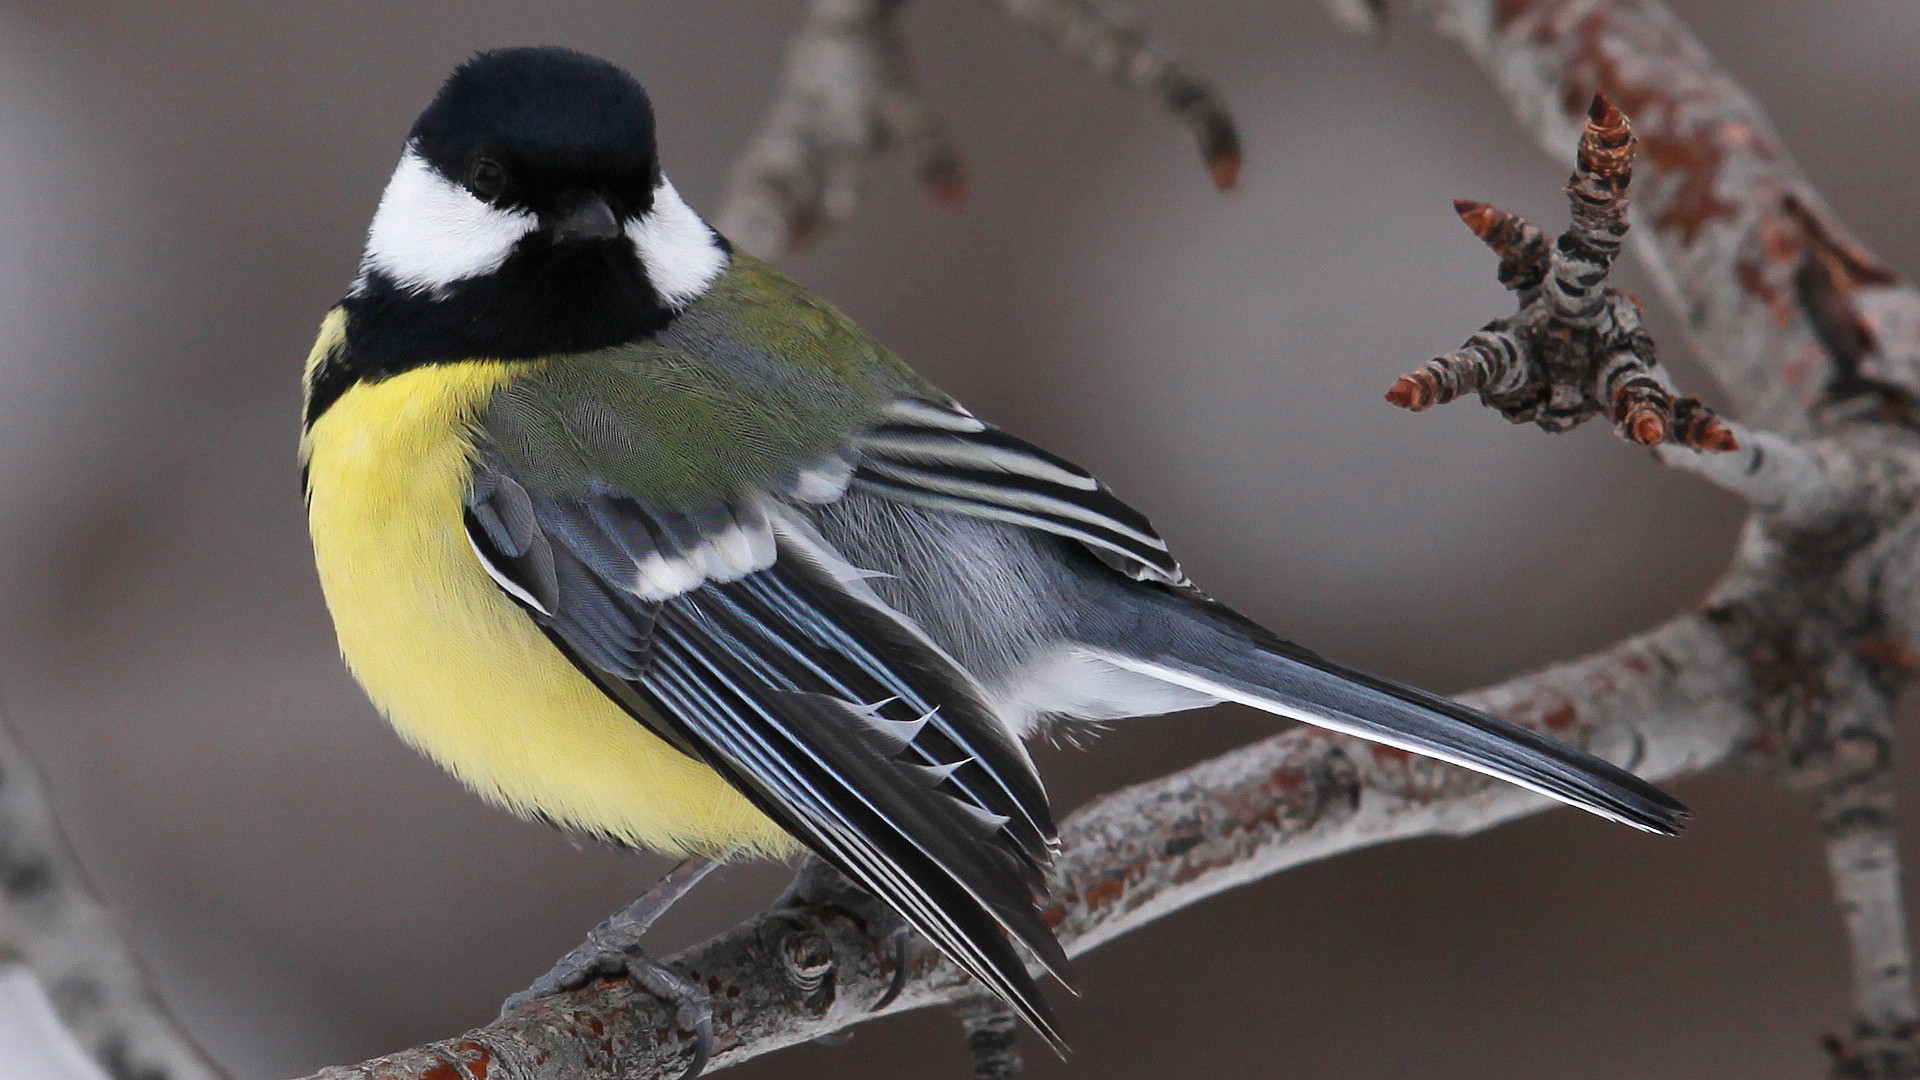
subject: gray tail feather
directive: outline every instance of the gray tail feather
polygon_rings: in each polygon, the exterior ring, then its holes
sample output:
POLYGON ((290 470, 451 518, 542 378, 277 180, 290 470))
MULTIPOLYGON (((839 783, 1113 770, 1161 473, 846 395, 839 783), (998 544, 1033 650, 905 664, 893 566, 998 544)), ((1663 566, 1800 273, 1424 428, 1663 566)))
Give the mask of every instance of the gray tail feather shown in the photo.
POLYGON ((1110 662, 1218 697, 1474 769, 1647 832, 1677 834, 1690 814, 1685 806, 1650 783, 1617 766, 1541 734, 1427 692, 1339 665, 1277 636, 1216 602, 1176 590, 1140 590, 1165 618, 1146 618, 1121 639, 1106 644, 1110 662))

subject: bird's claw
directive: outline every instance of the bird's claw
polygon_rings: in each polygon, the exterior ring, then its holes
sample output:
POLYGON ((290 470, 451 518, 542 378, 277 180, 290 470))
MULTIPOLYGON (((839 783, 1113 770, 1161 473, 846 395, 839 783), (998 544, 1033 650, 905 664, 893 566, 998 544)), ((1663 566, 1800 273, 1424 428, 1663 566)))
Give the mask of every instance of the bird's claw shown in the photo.
POLYGON ((536 1000, 549 994, 539 992, 535 986, 512 994, 502 1003, 499 1013, 499 1018, 504 1019, 525 1008, 536 1000))
POLYGON ((611 950, 595 954, 586 954, 583 949, 575 949, 526 988, 508 997, 501 1006, 500 1014, 502 1018, 525 1008, 537 1000, 581 988, 597 977, 625 974, 628 970, 628 958, 622 950, 611 950))
POLYGON ((872 935, 886 937, 893 947, 895 966, 888 988, 867 1011, 877 1012, 892 1004, 905 989, 910 973, 911 947, 915 932, 894 910, 823 862, 814 858, 804 865, 779 902, 790 905, 822 904, 840 908, 863 921, 872 935))
POLYGON ((912 929, 902 921, 889 935, 894 948, 895 967, 888 988, 881 997, 869 1008, 869 1012, 878 1012, 893 1003, 905 989, 910 971, 910 947, 913 935, 912 929))
POLYGON ((658 917, 719 864, 714 859, 690 858, 675 867, 646 893, 590 931, 584 942, 568 953, 526 989, 511 996, 503 1003, 500 1016, 505 1017, 542 998, 577 989, 601 975, 626 975, 649 992, 675 1006, 679 1023, 695 1033, 692 1060, 680 1080, 693 1080, 701 1074, 710 1058, 714 1042, 714 1026, 710 998, 699 986, 647 954, 638 942, 658 917))
POLYGON ((714 1025, 711 1001, 706 991, 676 971, 644 954, 627 957, 627 971, 635 981, 658 997, 675 1005, 679 1025, 693 1031, 695 1038, 691 1059, 678 1080, 696 1080, 704 1070, 711 1057, 714 1044, 714 1025))
POLYGON ((631 947, 590 954, 577 949, 526 989, 512 995, 502 1004, 501 1017, 510 1015, 540 999, 580 988, 600 976, 624 974, 650 993, 675 1007, 678 1025, 693 1032, 695 1039, 690 1062, 678 1080, 694 1080, 701 1075, 710 1060, 714 1044, 714 1025, 710 997, 701 987, 640 949, 631 947))

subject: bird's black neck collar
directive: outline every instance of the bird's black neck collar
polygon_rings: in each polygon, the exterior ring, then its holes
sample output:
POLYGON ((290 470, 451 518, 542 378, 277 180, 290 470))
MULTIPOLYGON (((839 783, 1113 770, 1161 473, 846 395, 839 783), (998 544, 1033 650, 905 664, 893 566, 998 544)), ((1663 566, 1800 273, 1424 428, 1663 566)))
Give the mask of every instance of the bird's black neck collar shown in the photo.
POLYGON ((308 388, 305 422, 309 427, 354 384, 382 380, 424 366, 476 360, 528 359, 608 348, 648 338, 666 327, 678 312, 657 294, 639 261, 622 245, 608 245, 606 250, 559 258, 539 250, 517 252, 493 273, 425 291, 406 288, 378 271, 369 271, 342 302, 346 323, 343 343, 314 370, 308 388))

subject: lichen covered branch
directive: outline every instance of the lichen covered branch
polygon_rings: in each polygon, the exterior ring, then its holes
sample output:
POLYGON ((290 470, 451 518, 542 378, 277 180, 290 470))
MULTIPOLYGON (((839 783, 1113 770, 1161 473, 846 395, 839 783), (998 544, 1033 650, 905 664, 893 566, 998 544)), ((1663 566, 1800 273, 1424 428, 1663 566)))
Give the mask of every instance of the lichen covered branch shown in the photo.
POLYGON ((1549 432, 1564 432, 1604 412, 1622 437, 1646 447, 1670 443, 1711 452, 1731 451, 1737 445, 1729 427, 1697 398, 1676 396, 1658 363, 1653 342, 1644 330, 1637 300, 1605 283, 1626 232, 1634 140, 1627 118, 1603 97, 1595 96, 1579 144, 1576 169, 1567 186, 1573 224, 1551 244, 1541 230, 1512 213, 1465 199, 1454 204, 1463 221, 1499 258, 1498 278, 1518 298, 1518 313, 1489 323, 1462 347, 1397 380, 1386 396, 1391 403, 1416 412, 1473 393, 1515 423, 1532 422, 1549 432))
POLYGON ((1894 786, 1890 759, 1882 759, 1837 790, 1821 792, 1817 800, 1837 902, 1849 940, 1854 981, 1855 1022, 1850 1032, 1825 1040, 1839 1076, 1868 1078, 1920 1076, 1920 1009, 1916 1008, 1894 805, 1894 786))
POLYGON ((1836 1076, 1892 1080, 1920 1075, 1920 1009, 1916 1006, 1894 803, 1895 699, 1917 664, 1901 637, 1887 626, 1854 578, 1857 555, 1836 545, 1869 545, 1870 530, 1846 529, 1847 515, 1821 514, 1800 520, 1762 510, 1745 546, 1749 558, 1725 595, 1708 613, 1753 671, 1763 732, 1746 758, 1749 764, 1812 798, 1825 840, 1833 886, 1848 941, 1853 979, 1854 1019, 1848 1033, 1828 1038, 1836 1076), (1785 563, 1797 567, 1790 577, 1776 573, 1785 563))

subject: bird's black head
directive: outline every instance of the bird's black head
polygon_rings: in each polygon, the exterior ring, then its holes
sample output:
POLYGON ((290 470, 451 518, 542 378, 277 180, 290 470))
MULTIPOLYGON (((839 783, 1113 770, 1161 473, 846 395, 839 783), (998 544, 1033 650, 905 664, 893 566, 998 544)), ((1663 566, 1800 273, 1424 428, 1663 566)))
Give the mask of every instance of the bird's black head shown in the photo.
POLYGON ((587 239, 614 239, 619 222, 637 220, 651 208, 660 177, 651 104, 643 87, 630 75, 613 64, 562 47, 507 48, 479 54, 457 68, 415 123, 409 145, 434 172, 493 207, 535 214, 548 230, 587 239))
POLYGON ((416 122, 370 229, 359 278, 347 299, 350 343, 368 366, 389 373, 428 363, 549 355, 617 345, 655 333, 704 291, 730 260, 728 245, 682 200, 658 167, 651 103, 638 81, 611 63, 560 47, 502 49, 479 54, 457 68, 416 122))

